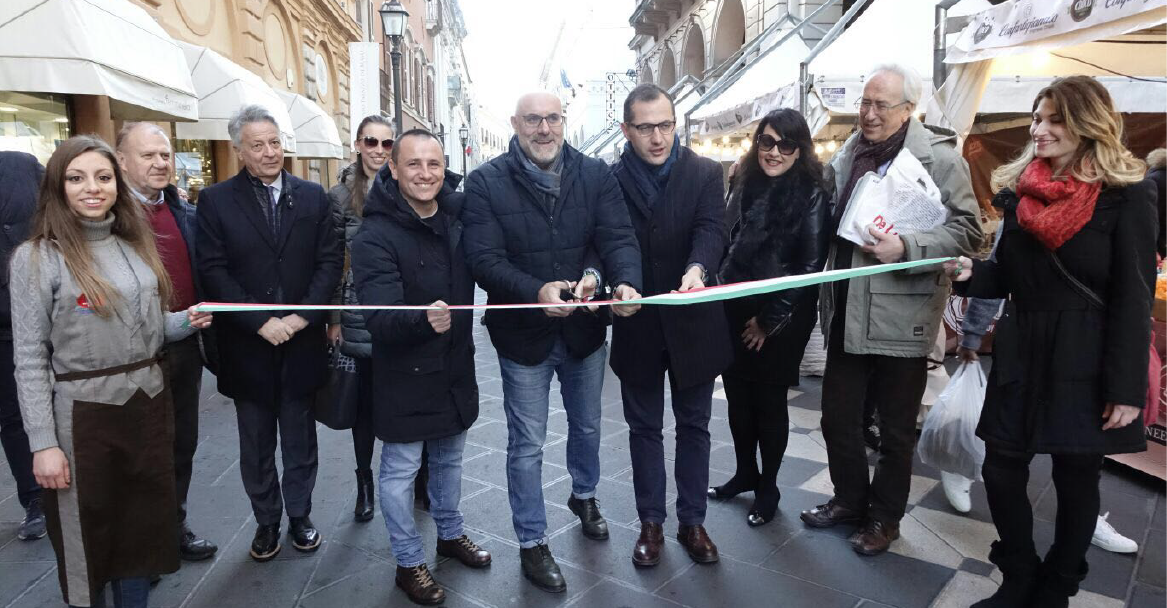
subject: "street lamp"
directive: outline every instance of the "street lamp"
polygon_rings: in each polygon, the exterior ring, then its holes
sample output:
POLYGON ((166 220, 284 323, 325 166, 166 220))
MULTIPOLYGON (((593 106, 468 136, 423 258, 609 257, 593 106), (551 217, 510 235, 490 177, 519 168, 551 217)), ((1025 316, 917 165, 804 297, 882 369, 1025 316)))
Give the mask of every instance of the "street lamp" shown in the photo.
POLYGON ((391 57, 394 85, 395 122, 396 132, 398 137, 403 133, 402 110, 401 59, 400 44, 403 37, 407 19, 409 14, 398 0, 388 0, 383 3, 378 12, 381 16, 384 33, 391 43, 391 57))
POLYGON ((462 146, 462 167, 464 176, 467 172, 467 153, 466 153, 469 135, 469 131, 468 126, 464 125, 459 128, 459 134, 462 146))

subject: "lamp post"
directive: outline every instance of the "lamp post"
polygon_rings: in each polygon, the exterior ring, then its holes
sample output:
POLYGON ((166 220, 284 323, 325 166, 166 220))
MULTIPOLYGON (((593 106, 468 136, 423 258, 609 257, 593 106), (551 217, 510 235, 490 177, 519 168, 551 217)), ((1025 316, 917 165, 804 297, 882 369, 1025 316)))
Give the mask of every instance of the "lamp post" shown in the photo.
POLYGON ((390 53, 393 73, 394 89, 394 113, 396 135, 399 137, 403 131, 401 69, 401 59, 400 44, 403 37, 406 23, 409 14, 398 0, 385 0, 378 11, 381 17, 385 36, 389 39, 391 46, 390 53))
POLYGON ((462 146, 462 165, 463 175, 467 174, 467 156, 466 152, 468 143, 469 134, 469 130, 467 126, 463 124, 458 131, 462 146))

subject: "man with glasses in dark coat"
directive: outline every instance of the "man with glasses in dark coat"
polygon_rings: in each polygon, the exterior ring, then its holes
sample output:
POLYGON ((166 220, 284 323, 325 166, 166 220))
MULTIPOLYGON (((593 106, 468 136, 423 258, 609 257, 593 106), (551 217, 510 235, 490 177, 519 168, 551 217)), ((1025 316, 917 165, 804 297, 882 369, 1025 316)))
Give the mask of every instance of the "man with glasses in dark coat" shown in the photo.
MULTIPOLYGON (((671 405, 676 421, 675 481, 677 486, 678 539, 694 562, 715 563, 720 556, 703 525, 706 512, 710 443, 708 428, 715 378, 730 364, 733 355, 726 318, 720 302, 693 305, 648 307, 634 316, 614 320, 611 366, 621 380, 621 390, 629 436, 637 508, 642 530, 633 550, 633 563, 643 567, 659 564, 664 542, 662 525, 666 515, 666 478, 662 431, 664 407, 663 376, 667 374, 671 388, 671 405)), ((675 106, 667 92, 651 83, 637 86, 625 100, 623 131, 629 143, 613 170, 620 184, 640 246, 645 295, 704 288, 719 267, 727 242, 724 222, 724 190, 721 169, 715 162, 699 157, 677 140, 675 106)))

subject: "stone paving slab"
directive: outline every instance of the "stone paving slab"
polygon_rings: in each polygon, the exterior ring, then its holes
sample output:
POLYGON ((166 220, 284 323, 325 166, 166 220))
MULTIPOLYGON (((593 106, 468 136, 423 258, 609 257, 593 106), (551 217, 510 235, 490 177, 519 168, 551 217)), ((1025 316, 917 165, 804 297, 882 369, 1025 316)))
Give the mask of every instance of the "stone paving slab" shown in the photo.
MULTIPOLYGON (((618 380, 608 371, 602 396, 601 480, 597 493, 610 524, 611 539, 601 542, 585 539, 565 503, 571 487, 565 452, 568 427, 557 385, 552 387, 543 480, 551 546, 568 579, 568 592, 556 596, 536 590, 521 577, 506 488, 506 427, 498 362, 481 325, 474 325, 481 395, 481 418, 469 434, 463 473, 463 506, 468 532, 495 555, 492 567, 478 572, 435 556, 433 523, 423 511, 416 514, 435 578, 448 588, 447 607, 554 607, 639 608, 769 606, 822 608, 963 607, 992 593, 1001 578, 986 557, 995 535, 981 483, 972 487, 973 512, 959 515, 947 504, 935 470, 916 462, 903 537, 886 556, 867 558, 852 553, 845 540, 851 529, 809 530, 799 522, 798 512, 828 499, 831 487, 819 423, 820 379, 808 378, 790 394, 791 424, 790 446, 778 479, 783 498, 774 521, 758 529, 745 525, 752 495, 709 503, 706 525, 723 556, 719 565, 695 565, 676 541, 675 492, 672 481, 674 435, 671 411, 664 416, 669 478, 665 555, 657 569, 637 569, 629 555, 639 529, 618 380)), ((246 555, 255 525, 239 476, 236 420, 231 402, 215 392, 214 376, 206 375, 200 409, 200 440, 189 503, 191 527, 221 547, 215 560, 184 565, 178 573, 163 578, 151 595, 151 606, 185 608, 254 607, 355 608, 411 605, 393 583, 394 563, 379 508, 372 522, 355 523, 350 515, 355 494, 351 434, 319 427, 320 464, 312 517, 326 539, 317 553, 299 554, 287 543, 277 559, 262 565, 246 555)), ((1090 548, 1091 574, 1070 606, 1095 608, 1164 607, 1166 522, 1163 484, 1110 463, 1103 470, 1102 503, 1112 525, 1141 543, 1139 554, 1117 555, 1090 548)), ((22 514, 5 461, 0 464, 0 608, 62 607, 52 549, 47 541, 21 542, 14 537, 22 514)), ((1028 494, 1035 502, 1036 540, 1041 550, 1050 544, 1056 501, 1046 456, 1035 460, 1028 494)), ((735 461, 723 393, 718 385, 711 424, 711 483, 720 483, 732 475, 735 461)))

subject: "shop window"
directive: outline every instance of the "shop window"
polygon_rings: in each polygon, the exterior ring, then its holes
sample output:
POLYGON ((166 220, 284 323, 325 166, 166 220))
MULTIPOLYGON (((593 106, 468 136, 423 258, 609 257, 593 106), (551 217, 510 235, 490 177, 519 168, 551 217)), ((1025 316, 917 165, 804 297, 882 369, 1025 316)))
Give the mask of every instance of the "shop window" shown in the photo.
POLYGON ((197 201, 198 194, 203 188, 214 184, 216 173, 212 142, 207 140, 193 140, 173 139, 174 145, 174 160, 177 186, 187 191, 192 203, 197 201))
POLYGON ((35 156, 44 165, 60 143, 72 135, 70 122, 71 110, 68 98, 62 95, 14 92, 0 92, 0 150, 26 152, 35 156))

